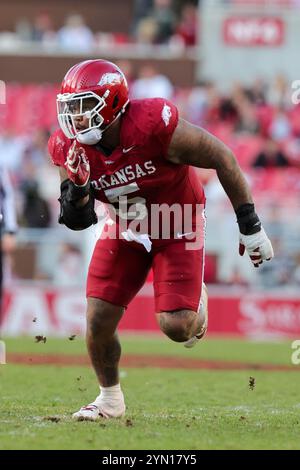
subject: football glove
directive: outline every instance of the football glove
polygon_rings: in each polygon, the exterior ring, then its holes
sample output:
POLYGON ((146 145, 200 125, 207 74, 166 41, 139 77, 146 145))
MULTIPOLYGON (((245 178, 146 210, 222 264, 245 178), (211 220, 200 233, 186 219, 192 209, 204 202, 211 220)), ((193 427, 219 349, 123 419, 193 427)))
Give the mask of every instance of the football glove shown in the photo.
POLYGON ((73 182, 75 186, 82 187, 86 186, 88 184, 90 176, 90 167, 88 159, 85 151, 83 147, 78 147, 75 139, 68 152, 67 159, 65 165, 68 175, 69 179, 73 182))
POLYGON ((239 253, 242 257, 246 250, 254 266, 258 268, 260 264, 262 264, 264 260, 270 260, 274 257, 274 253, 271 242, 267 236, 262 226, 260 231, 254 234, 250 235, 245 235, 240 232, 239 245, 239 253))
POLYGON ((257 267, 265 260, 271 260, 274 256, 274 254, 271 242, 267 236, 255 211, 254 204, 250 203, 246 203, 238 208, 236 211, 238 225, 240 230, 239 245, 239 253, 242 257, 246 250, 254 266, 257 267))

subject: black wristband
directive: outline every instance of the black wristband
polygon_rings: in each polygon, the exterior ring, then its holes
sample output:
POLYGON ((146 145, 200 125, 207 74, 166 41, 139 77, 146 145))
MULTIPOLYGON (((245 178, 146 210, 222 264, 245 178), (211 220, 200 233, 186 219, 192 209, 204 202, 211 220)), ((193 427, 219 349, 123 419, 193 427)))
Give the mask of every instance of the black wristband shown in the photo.
POLYGON ((261 223, 255 211, 254 204, 249 203, 241 205, 236 211, 237 221, 239 227, 240 232, 244 235, 251 235, 256 233, 261 230, 261 223))
POLYGON ((81 187, 75 185, 71 180, 67 179, 68 180, 64 180, 61 184, 61 192, 63 192, 66 188, 67 187, 68 188, 66 196, 66 199, 70 202, 75 202, 81 199, 90 194, 90 183, 88 182, 85 186, 81 187))
MULTIPOLYGON (((60 205, 61 207, 58 222, 65 225, 69 228, 73 230, 82 230, 89 227, 93 224, 97 224, 97 216, 94 210, 94 198, 91 193, 89 199, 85 206, 80 207, 76 207, 76 200, 70 200, 68 199, 70 180, 65 180, 61 185, 61 195, 59 199, 60 205)), ((84 193, 81 193, 81 197, 84 197, 84 193)))

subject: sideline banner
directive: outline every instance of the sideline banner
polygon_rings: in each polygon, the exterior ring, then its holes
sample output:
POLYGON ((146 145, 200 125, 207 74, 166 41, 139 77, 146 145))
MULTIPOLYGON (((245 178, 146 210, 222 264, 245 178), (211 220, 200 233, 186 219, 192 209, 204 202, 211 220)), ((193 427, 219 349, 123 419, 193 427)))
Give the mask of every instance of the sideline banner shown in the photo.
MULTIPOLYGON (((219 290, 214 287, 209 293, 209 334, 221 334, 260 338, 300 337, 300 296, 277 296, 275 292, 256 294, 244 291, 239 293, 227 294, 224 288, 219 290)), ((37 286, 19 285, 5 291, 3 306, 2 334, 8 336, 30 335, 69 336, 73 334, 80 335, 84 334, 85 328, 85 291, 77 288, 42 288, 37 286)), ((121 331, 152 332, 158 331, 154 309, 153 291, 151 283, 146 283, 138 295, 126 311, 120 325, 121 331)))

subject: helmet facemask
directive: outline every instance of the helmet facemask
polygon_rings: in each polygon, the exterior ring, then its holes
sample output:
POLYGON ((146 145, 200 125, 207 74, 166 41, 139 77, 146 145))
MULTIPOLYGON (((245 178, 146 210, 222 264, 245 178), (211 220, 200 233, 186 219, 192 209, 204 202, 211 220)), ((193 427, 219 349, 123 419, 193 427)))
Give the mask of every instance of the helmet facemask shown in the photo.
POLYGON ((100 112, 106 105, 105 99, 107 96, 100 97, 95 93, 91 91, 86 92, 58 94, 57 97, 57 113, 60 126, 67 138, 73 139, 75 138, 82 143, 86 143, 92 145, 101 139, 103 129, 100 128, 103 125, 104 119, 100 112), (78 122, 75 121, 79 118, 88 118, 88 127, 82 130, 78 129, 78 122))

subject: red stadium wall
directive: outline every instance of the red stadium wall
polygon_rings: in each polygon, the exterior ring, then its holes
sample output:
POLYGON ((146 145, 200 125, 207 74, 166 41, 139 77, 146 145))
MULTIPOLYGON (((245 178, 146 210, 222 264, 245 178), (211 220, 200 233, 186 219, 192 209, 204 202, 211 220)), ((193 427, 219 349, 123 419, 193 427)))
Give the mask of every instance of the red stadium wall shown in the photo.
MULTIPOLYGON (((293 338, 300 337, 300 296, 281 296, 266 293, 259 295, 251 293, 239 294, 228 294, 224 291, 210 292, 209 305, 209 333, 264 338, 289 337, 293 338)), ((85 299, 84 292, 75 288, 62 289, 19 286, 12 289, 6 290, 3 307, 2 332, 10 336, 43 334, 51 336, 68 336, 72 334, 83 335, 85 327, 85 299)), ((120 326, 121 331, 148 332, 157 332, 158 328, 155 319, 151 284, 146 284, 138 296, 132 303, 125 314, 120 326)))

